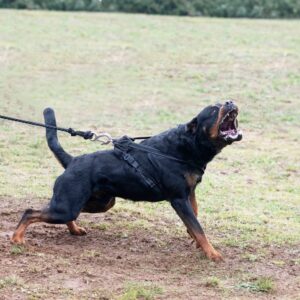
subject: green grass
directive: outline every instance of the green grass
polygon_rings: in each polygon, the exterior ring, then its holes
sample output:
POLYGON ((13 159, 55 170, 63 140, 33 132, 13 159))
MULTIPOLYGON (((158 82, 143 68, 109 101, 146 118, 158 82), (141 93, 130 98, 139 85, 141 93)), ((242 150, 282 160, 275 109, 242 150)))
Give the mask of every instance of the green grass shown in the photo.
MULTIPOLYGON (((253 263, 263 258, 269 246, 296 245, 300 239, 299 123, 300 115, 300 54, 300 21, 264 20, 242 20, 168 17, 118 14, 105 14, 17 11, 0 11, 1 30, 0 35, 0 114, 43 122, 42 110, 49 106, 55 109, 59 125, 82 130, 88 129, 109 131, 114 137, 125 135, 151 135, 192 119, 205 105, 229 98, 235 99, 240 108, 239 124, 244 131, 244 140, 225 149, 208 167, 202 183, 197 190, 200 212, 199 216, 209 236, 213 236, 213 243, 220 247, 240 248, 255 247, 256 253, 246 254, 243 259, 253 263)), ((42 129, 0 120, 0 195, 23 204, 25 198, 29 198, 32 206, 39 207, 51 194, 53 181, 63 171, 47 147, 42 129)), ((119 200, 114 211, 128 212, 128 217, 140 213, 137 220, 122 220, 126 236, 129 231, 140 227, 151 229, 152 220, 178 218, 167 203, 150 204, 146 203, 134 204, 119 200)), ((99 144, 59 134, 61 144, 74 155, 105 149, 99 144)), ((162 228, 165 234, 187 235, 178 222, 178 228, 162 228)), ((104 232, 110 226, 108 222, 103 225, 93 225, 104 232)))
POLYGON ((23 283, 22 279, 16 276, 12 275, 13 276, 8 276, 1 278, 0 279, 0 290, 6 288, 17 286, 22 286, 23 284, 23 283))
POLYGON ((252 292, 273 293, 275 289, 275 284, 273 279, 269 277, 260 277, 251 282, 241 283, 239 286, 239 288, 243 288, 248 290, 252 292))
POLYGON ((205 281, 205 286, 207 287, 211 287, 216 288, 220 286, 220 282, 219 278, 218 278, 214 276, 212 277, 207 278, 206 283, 205 281))
POLYGON ((126 285, 124 293, 117 299, 120 300, 138 300, 136 299, 150 300, 155 299, 157 295, 159 295, 163 294, 163 289, 160 287, 154 285, 142 283, 135 282, 131 282, 126 285))
POLYGON ((24 246, 18 245, 12 245, 11 248, 10 253, 13 255, 19 255, 23 254, 26 250, 24 246))

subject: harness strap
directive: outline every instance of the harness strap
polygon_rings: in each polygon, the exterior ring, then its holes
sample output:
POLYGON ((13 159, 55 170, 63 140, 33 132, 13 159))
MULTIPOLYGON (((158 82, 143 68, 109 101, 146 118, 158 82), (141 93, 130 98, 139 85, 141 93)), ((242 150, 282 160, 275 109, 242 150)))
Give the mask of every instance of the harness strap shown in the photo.
POLYGON ((123 153, 123 156, 122 156, 125 161, 135 169, 147 184, 150 188, 153 188, 156 184, 148 177, 144 174, 143 170, 140 165, 133 157, 133 156, 128 153, 123 153))
POLYGON ((146 175, 146 173, 143 169, 139 163, 129 152, 129 145, 133 143, 131 139, 129 137, 125 136, 121 138, 116 140, 117 139, 113 139, 114 149, 121 157, 125 161, 132 167, 136 170, 136 171, 150 188, 154 188, 157 184, 150 177, 146 175))
POLYGON ((177 157, 170 156, 160 152, 155 149, 151 147, 139 144, 132 143, 128 145, 128 147, 136 149, 152 154, 166 158, 172 160, 182 163, 188 164, 189 162, 189 161, 176 158, 177 157))
MULTIPOLYGON (((131 148, 143 151, 157 156, 163 157, 167 159, 175 161, 180 163, 187 164, 194 164, 192 161, 180 159, 163 153, 158 151, 157 149, 147 146, 141 144, 137 144, 132 142, 128 144, 128 147, 131 148)), ((201 167, 200 167, 202 175, 204 174, 206 168, 206 164, 201 167)))

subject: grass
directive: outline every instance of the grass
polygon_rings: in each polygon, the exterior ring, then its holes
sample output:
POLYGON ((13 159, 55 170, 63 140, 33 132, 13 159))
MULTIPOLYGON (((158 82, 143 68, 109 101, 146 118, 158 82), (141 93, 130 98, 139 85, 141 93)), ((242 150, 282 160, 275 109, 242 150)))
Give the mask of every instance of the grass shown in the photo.
MULTIPOLYGON (((245 249, 243 260, 253 263, 260 261, 267 254, 269 247, 292 246, 298 244, 300 239, 300 187, 299 176, 300 58, 299 21, 186 18, 121 14, 73 13, 1 10, 0 15, 1 30, 0 35, 0 114, 43 122, 42 110, 49 106, 55 109, 59 125, 82 130, 86 129, 107 131, 115 137, 123 135, 151 135, 190 120, 206 105, 227 98, 235 98, 240 108, 239 124, 244 131, 244 140, 225 149, 208 167, 197 194, 200 211, 199 217, 213 243, 220 247, 245 249), (255 247, 255 253, 247 253, 247 248, 255 247)), ((30 206, 39 207, 50 198, 54 180, 63 171, 47 147, 42 129, 0 120, 0 195, 7 201, 23 205, 25 199, 30 199, 30 206)), ((148 204, 119 201, 112 212, 124 212, 130 217, 138 215, 137 219, 122 218, 119 225, 125 228, 124 237, 138 228, 150 228, 154 222, 178 219, 167 203, 148 204)), ((59 133, 61 144, 74 155, 90 152, 106 148, 94 143, 59 133)), ((186 232, 179 220, 176 227, 161 226, 162 233, 186 237, 186 232)), ((87 225, 105 232, 111 227, 108 223, 87 225)), ((269 289, 258 283, 251 283, 249 289, 269 289)), ((125 293, 138 297, 139 291, 129 289, 125 293)), ((88 252, 88 256, 96 256, 98 252, 88 252)), ((12 254, 19 251, 13 247, 12 254)), ((262 285, 270 285, 267 280, 262 285)))
POLYGON ((212 277, 207 278, 206 283, 205 281, 205 286, 207 287, 211 287, 215 288, 220 286, 220 282, 219 278, 218 278, 214 276, 212 277))
POLYGON ((269 277, 260 277, 251 282, 249 282, 243 283, 239 285, 239 288, 244 288, 250 290, 251 292, 255 292, 270 293, 274 292, 275 288, 275 284, 273 279, 269 277))
POLYGON ((0 290, 5 288, 17 286, 22 286, 23 282, 22 279, 16 276, 12 275, 13 276, 8 276, 1 278, 0 279, 0 290))
POLYGON ((147 300, 151 300, 156 298, 156 296, 163 294, 163 289, 160 287, 154 285, 142 283, 132 282, 131 282, 127 284, 125 288, 125 292, 120 296, 118 300, 135 300, 140 299, 147 300))
POLYGON ((11 248, 10 253, 13 255, 19 255, 23 254, 26 250, 24 246, 20 245, 12 245, 11 248))

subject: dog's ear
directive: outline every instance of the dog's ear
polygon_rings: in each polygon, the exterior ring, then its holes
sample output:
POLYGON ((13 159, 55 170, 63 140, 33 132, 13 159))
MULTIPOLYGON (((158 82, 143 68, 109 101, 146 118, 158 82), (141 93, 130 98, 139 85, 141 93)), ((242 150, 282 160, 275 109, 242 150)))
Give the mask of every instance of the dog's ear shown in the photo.
POLYGON ((198 121, 196 117, 194 118, 188 123, 187 123, 186 127, 186 131, 191 133, 194 134, 196 133, 198 125, 198 121))

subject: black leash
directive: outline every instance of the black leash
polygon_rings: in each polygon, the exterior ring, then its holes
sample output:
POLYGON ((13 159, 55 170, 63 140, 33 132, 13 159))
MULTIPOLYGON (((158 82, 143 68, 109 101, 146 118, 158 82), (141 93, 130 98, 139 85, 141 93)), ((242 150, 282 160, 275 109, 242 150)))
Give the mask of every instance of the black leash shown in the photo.
POLYGON ((85 139, 92 139, 94 135, 95 134, 90 131, 75 131, 74 129, 70 128, 66 128, 58 127, 41 123, 37 122, 29 121, 24 120, 0 115, 0 118, 3 119, 13 121, 30 125, 42 127, 46 128, 60 130, 58 131, 63 131, 68 133, 72 136, 80 136, 84 138, 85 139))
MULTIPOLYGON (((121 151, 123 159, 138 172, 143 179, 150 188, 154 188, 157 184, 153 178, 151 178, 132 155, 128 153, 129 148, 139 150, 145 152, 181 163, 188 164, 192 162, 184 160, 162 153, 158 150, 148 146, 134 143, 135 140, 144 140, 152 137, 150 136, 132 137, 124 136, 119 139, 114 139, 107 133, 102 133, 98 135, 90 131, 76 131, 71 128, 64 128, 32 121, 28 121, 16 118, 0 115, 0 119, 8 120, 35 126, 57 130, 69 133, 72 136, 78 136, 82 137, 87 140, 98 141, 102 144, 114 143, 115 149, 119 149, 121 151)), ((206 166, 201 167, 203 175, 206 166)))
MULTIPOLYGON (((87 140, 87 139, 95 141, 99 141, 103 144, 107 144, 113 141, 113 140, 109 134, 105 133, 103 133, 98 135, 90 131, 77 131, 71 128, 66 128, 49 125, 37 122, 23 120, 21 119, 0 115, 1 119, 13 121, 30 125, 53 129, 69 133, 72 136, 78 136, 82 137, 87 140), (106 140, 100 139, 104 137, 106 140)), ((129 138, 132 140, 141 140, 150 138, 152 136, 143 136, 141 137, 135 137, 129 138)))

